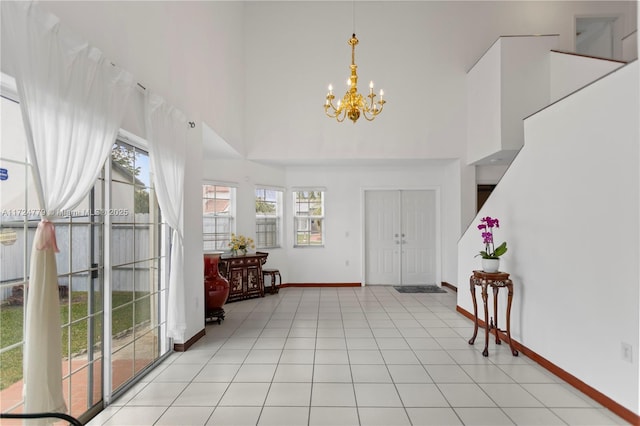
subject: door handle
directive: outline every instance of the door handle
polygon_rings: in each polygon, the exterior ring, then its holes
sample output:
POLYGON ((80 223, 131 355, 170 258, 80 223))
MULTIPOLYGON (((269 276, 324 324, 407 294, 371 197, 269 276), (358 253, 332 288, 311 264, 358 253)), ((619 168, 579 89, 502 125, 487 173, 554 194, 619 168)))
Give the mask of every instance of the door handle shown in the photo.
POLYGON ((395 235, 394 233, 394 237, 398 238, 396 237, 400 236, 396 233, 395 235))

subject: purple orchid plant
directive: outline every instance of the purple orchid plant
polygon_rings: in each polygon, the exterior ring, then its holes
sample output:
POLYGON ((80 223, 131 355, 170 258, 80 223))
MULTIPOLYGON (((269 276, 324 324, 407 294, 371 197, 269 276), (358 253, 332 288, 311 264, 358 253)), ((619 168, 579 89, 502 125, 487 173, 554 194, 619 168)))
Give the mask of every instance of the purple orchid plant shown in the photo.
POLYGON ((488 216, 481 219, 481 223, 477 226, 482 232, 483 243, 485 244, 485 250, 479 252, 478 256, 482 256, 483 259, 497 259, 508 251, 506 241, 501 244, 497 247, 494 246, 493 231, 494 228, 499 228, 499 220, 488 216))

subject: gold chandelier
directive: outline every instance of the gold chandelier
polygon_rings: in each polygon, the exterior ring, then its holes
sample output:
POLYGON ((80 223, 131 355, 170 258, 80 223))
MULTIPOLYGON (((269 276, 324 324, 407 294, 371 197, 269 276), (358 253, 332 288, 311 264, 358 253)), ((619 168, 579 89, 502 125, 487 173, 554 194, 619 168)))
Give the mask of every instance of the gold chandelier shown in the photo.
POLYGON ((368 121, 372 121, 381 112, 386 101, 383 100, 383 90, 380 90, 380 99, 375 101, 376 94, 373 91, 373 80, 369 85, 369 93, 366 97, 357 92, 357 86, 358 77, 356 72, 357 68, 355 61, 355 47, 359 42, 354 33, 348 43, 352 48, 351 71, 351 75, 347 81, 349 88, 342 99, 338 101, 336 106, 333 102, 335 98, 332 85, 329 85, 324 106, 325 112, 329 118, 336 118, 338 122, 343 122, 346 116, 355 123, 362 114, 368 121))

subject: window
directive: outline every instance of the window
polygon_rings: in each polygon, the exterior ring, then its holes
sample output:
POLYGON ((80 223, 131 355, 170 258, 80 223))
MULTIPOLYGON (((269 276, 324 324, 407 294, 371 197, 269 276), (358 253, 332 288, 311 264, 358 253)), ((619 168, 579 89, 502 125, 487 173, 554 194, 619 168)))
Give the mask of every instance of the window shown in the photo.
POLYGON ((259 188, 255 190, 256 226, 256 248, 273 248, 281 246, 282 201, 283 197, 283 193, 281 190, 264 188, 259 188))
POLYGON ((324 191, 296 191, 293 193, 294 207, 294 235, 295 233, 294 247, 304 247, 308 246, 315 247, 322 247, 324 243, 324 191))
POLYGON ((227 250, 233 228, 233 224, 235 205, 235 188, 227 186, 223 186, 208 184, 203 184, 203 237, 204 251, 222 251, 227 250))

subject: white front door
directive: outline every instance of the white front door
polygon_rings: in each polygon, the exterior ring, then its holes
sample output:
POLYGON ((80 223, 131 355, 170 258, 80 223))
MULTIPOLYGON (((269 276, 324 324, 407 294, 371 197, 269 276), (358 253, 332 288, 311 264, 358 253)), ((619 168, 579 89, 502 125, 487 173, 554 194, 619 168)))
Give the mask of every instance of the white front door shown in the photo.
POLYGON ((435 228, 436 206, 435 191, 429 190, 374 190, 365 192, 365 240, 366 284, 401 285, 435 284, 436 235, 435 228))

